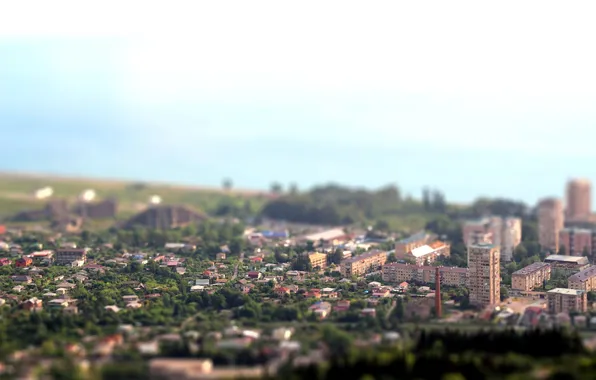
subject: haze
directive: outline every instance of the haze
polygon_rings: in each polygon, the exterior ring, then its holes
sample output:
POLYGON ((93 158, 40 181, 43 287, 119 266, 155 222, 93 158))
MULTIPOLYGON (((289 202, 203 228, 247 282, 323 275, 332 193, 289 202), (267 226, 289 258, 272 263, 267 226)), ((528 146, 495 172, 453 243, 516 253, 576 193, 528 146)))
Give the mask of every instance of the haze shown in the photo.
POLYGON ((596 34, 592 2, 507 1, 491 4, 475 2, 363 2, 339 1, 287 3, 278 1, 169 3, 161 8, 141 2, 104 2, 100 5, 56 1, 34 5, 8 4, 0 6, 0 126, 5 144, 0 152, 0 169, 218 185, 225 176, 233 179, 236 187, 267 188, 272 181, 297 182, 302 188, 328 181, 371 187, 393 182, 416 197, 425 185, 442 189, 449 200, 469 201, 481 195, 518 197, 531 202, 544 195, 562 195, 565 179, 575 175, 596 180, 591 163, 595 155, 591 145, 596 135, 596 56, 591 42, 596 34))

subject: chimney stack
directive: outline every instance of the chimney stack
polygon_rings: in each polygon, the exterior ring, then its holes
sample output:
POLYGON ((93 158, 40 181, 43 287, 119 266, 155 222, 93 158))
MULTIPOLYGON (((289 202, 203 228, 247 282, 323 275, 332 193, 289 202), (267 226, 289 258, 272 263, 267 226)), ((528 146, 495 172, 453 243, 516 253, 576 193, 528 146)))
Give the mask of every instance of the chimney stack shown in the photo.
POLYGON ((435 309, 437 318, 440 319, 442 316, 442 306, 441 297, 440 284, 441 280, 440 275, 440 267, 436 267, 435 276, 435 287, 436 285, 435 293, 435 309))

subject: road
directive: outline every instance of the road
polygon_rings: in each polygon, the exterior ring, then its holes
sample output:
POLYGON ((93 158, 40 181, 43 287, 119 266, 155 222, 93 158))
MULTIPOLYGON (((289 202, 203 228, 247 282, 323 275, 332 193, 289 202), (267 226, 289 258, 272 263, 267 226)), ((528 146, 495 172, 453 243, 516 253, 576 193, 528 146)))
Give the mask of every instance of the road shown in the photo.
POLYGON ((397 302, 395 299, 392 302, 390 309, 388 311, 385 316, 385 320, 388 321, 392 313, 396 306, 397 302))
POLYGON ((239 265, 243 263, 244 257, 244 252, 241 252, 239 258, 239 262, 235 265, 233 274, 231 278, 231 280, 232 280, 236 279, 238 272, 239 265))

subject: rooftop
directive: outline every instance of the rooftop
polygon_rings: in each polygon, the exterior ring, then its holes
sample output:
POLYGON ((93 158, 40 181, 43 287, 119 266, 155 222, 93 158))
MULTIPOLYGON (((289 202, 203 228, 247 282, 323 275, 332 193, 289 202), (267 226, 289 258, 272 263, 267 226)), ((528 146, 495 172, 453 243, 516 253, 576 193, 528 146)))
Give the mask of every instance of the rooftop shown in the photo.
POLYGON ((568 281, 578 281, 582 282, 586 281, 590 278, 596 276, 596 265, 593 265, 569 277, 568 281))
POLYGON ((399 243, 404 244, 406 244, 414 242, 425 239, 427 235, 426 231, 422 230, 410 236, 399 241, 399 243))
POLYGON ((345 264, 356 262, 381 254, 386 255, 386 253, 382 251, 376 250, 374 251, 370 251, 357 256, 354 256, 349 258, 344 261, 345 264))
POLYGON ((436 250, 434 249, 428 245, 423 245, 423 246, 413 249, 411 252, 413 256, 418 258, 421 257, 425 256, 434 252, 436 250))
POLYGON ((524 275, 532 273, 546 267, 549 267, 550 265, 549 263, 541 262, 535 262, 511 274, 514 275, 524 275))
POLYGON ((545 258, 544 262, 563 262, 570 263, 583 264, 587 264, 589 263, 587 258, 582 256, 578 256, 556 255, 550 255, 545 258))
POLYGON ((346 235, 346 233, 340 228, 335 228, 337 229, 333 229, 324 231, 317 233, 312 234, 305 236, 305 239, 311 241, 316 242, 322 240, 332 240, 332 239, 341 237, 346 235))
POLYGON ((583 290, 579 290, 564 288, 556 288, 546 292, 549 293, 565 295, 580 295, 584 293, 584 291, 583 290))

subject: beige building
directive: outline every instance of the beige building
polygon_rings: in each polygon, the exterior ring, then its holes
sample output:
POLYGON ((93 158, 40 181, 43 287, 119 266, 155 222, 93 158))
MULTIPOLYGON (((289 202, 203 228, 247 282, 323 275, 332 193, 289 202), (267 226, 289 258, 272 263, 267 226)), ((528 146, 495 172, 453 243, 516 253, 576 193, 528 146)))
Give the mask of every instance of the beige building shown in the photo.
POLYGON ((583 313, 587 311, 587 294, 584 290, 579 290, 563 288, 557 288, 547 292, 548 312, 552 314, 576 312, 583 313))
POLYGON ((545 258, 544 262, 551 264, 551 271, 553 272, 557 271, 569 276, 582 270, 587 269, 590 265, 587 257, 578 256, 554 255, 550 255, 545 258))
POLYGON ((347 259, 341 263, 341 274, 345 277, 350 277, 353 275, 357 276, 362 275, 368 272, 380 269, 385 263, 387 259, 387 252, 383 251, 371 251, 347 259))
POLYGON ((86 261, 87 253, 90 250, 87 248, 80 249, 72 248, 62 248, 55 251, 55 263, 59 265, 66 265, 71 264, 76 261, 82 261, 83 263, 86 261))
POLYGON ((574 221, 587 220, 590 218, 591 212, 591 182, 585 179, 576 179, 568 182, 567 188, 566 217, 574 221))
MULTIPOLYGON (((420 266, 411 264, 397 263, 391 263, 383 266, 382 275, 383 282, 395 283, 408 282, 412 281, 420 283, 435 283, 435 271, 437 267, 433 266, 420 266)), ((441 278, 441 284, 448 286, 467 286, 468 280, 468 268, 448 267, 439 267, 441 278)))
POLYGON ((543 286, 544 281, 550 280, 551 272, 551 268, 550 264, 542 262, 536 262, 525 267, 517 271, 512 274, 512 290, 526 291, 530 291, 537 287, 543 286))
POLYGON ((327 265, 327 255, 326 255, 322 253, 312 253, 308 255, 311 265, 312 269, 316 268, 325 269, 327 265))
POLYGON ((397 258, 402 257, 408 254, 412 250, 427 244, 432 240, 432 236, 425 231, 421 231, 417 233, 401 240, 396 243, 395 250, 395 254, 397 258))
POLYGON ((513 253, 516 247, 521 243, 522 237, 522 222, 521 218, 509 217, 503 219, 503 227, 501 239, 501 262, 508 262, 512 261, 513 253))
POLYGON ((427 245, 423 245, 413 249, 405 254, 396 255, 397 259, 407 260, 411 261, 417 265, 427 265, 433 263, 440 256, 450 256, 450 245, 441 241, 437 241, 427 245))
POLYGON ((547 250, 554 254, 558 253, 560 245, 559 236, 560 231, 564 228, 564 215, 563 204, 559 199, 553 198, 548 198, 540 201, 537 208, 538 220, 538 226, 539 242, 542 248, 547 250))
POLYGON ((468 247, 469 279, 469 287, 470 303, 482 307, 500 303, 500 250, 498 246, 490 244, 473 244, 468 247))
POLYGON ((582 290, 587 292, 591 291, 596 290, 596 265, 593 265, 573 275, 568 278, 568 288, 576 290, 582 290))

